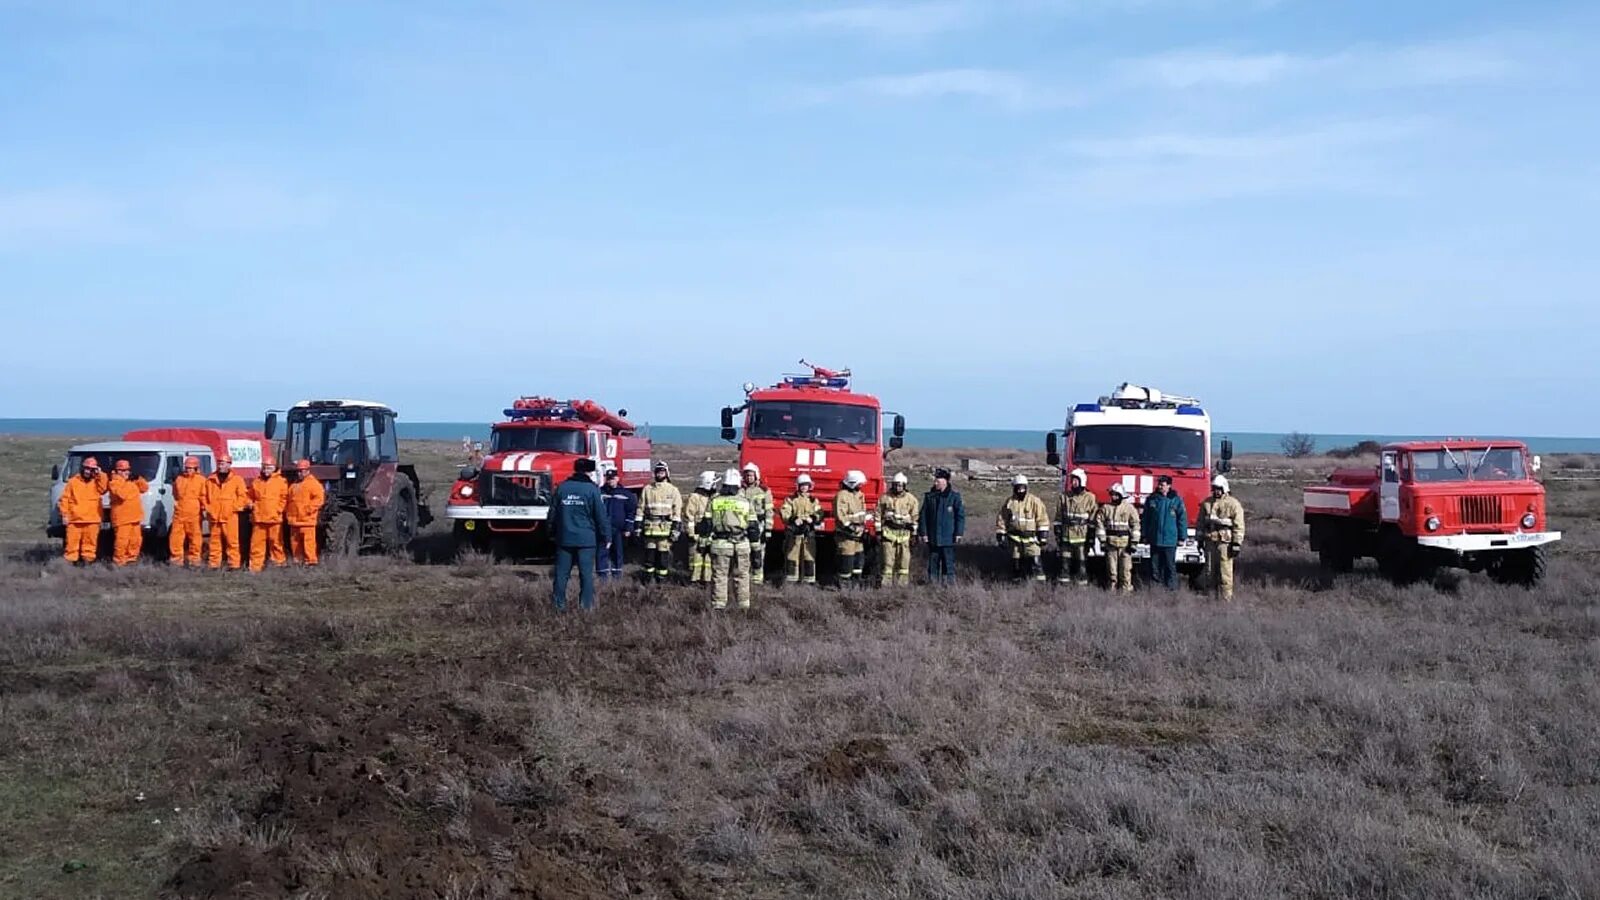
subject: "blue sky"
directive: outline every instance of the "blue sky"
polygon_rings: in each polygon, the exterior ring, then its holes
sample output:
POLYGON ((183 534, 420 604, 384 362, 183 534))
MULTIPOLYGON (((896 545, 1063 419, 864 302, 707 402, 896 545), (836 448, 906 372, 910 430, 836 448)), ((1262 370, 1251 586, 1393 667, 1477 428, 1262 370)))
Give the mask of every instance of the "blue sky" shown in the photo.
POLYGON ((376 397, 416 420, 487 420, 516 392, 589 396, 658 423, 707 424, 746 380, 767 381, 801 357, 855 368, 859 382, 926 427, 1043 427, 1124 379, 1202 396, 1223 428, 1371 433, 1600 434, 1584 411, 1599 393, 1600 10, 1591 3, 1394 2, 1282 0, 933 0, 903 3, 0 3, 0 416, 245 417, 308 395, 376 397))

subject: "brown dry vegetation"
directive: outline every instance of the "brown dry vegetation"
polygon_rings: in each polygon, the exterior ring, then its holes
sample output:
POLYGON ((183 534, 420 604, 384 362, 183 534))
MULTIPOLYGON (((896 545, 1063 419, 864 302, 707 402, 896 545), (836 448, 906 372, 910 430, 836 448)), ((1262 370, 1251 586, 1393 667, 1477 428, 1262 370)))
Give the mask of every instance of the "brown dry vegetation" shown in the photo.
MULTIPOLYGON (((65 568, 36 548, 45 470, 66 442, 0 443, 0 536, 9 542, 0 569, 0 896, 599 897, 1600 897, 1594 835, 1600 828, 1600 573, 1600 481, 1552 480, 1552 520, 1568 531, 1544 588, 1530 593, 1467 576, 1402 591, 1365 570, 1328 582, 1304 548, 1296 488, 1317 470, 1249 459, 1234 480, 1254 519, 1239 604, 1223 609, 1194 594, 1141 593, 1129 600, 971 579, 953 589, 844 594, 769 590, 752 614, 711 614, 693 591, 608 587, 594 616, 551 613, 543 570, 470 560, 444 567, 380 559, 258 576, 65 568)), ((450 476, 450 451, 418 446, 431 481, 450 476)), ((677 448, 678 476, 687 477, 719 449, 677 448)), ((995 490, 972 488, 975 532, 984 533, 995 490)), ((986 546, 964 555, 969 571, 999 567, 986 546)), ((924 452, 908 468, 955 460, 924 452)))

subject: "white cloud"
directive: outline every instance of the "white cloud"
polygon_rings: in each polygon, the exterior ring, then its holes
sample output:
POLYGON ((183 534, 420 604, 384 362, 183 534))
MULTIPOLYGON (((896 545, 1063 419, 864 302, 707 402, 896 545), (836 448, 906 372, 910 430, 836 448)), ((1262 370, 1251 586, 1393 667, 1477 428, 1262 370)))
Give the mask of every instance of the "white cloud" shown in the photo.
POLYGON ((1169 203, 1322 191, 1388 194, 1405 190, 1388 158, 1394 149, 1429 133, 1429 123, 1412 119, 1361 119, 1320 124, 1301 128, 1226 134, 1168 132, 1113 138, 1083 139, 1066 142, 1062 149, 1077 162, 1060 181, 1063 188, 1074 196, 1118 202, 1169 203))
POLYGON ((1517 67, 1508 50, 1487 42, 1464 41, 1421 44, 1387 48, 1359 47, 1326 55, 1278 53, 1251 54, 1209 50, 1185 50, 1124 61, 1117 67, 1123 82, 1181 90, 1205 87, 1244 88, 1315 78, 1347 85, 1377 88, 1445 85, 1503 80, 1515 73, 1517 67))
POLYGON ((859 98, 893 101, 931 101, 954 98, 982 101, 1015 110, 1071 105, 1077 99, 1065 91, 1041 86, 1023 75, 1002 70, 967 68, 936 70, 900 75, 865 78, 807 92, 803 98, 810 102, 820 103, 859 98))

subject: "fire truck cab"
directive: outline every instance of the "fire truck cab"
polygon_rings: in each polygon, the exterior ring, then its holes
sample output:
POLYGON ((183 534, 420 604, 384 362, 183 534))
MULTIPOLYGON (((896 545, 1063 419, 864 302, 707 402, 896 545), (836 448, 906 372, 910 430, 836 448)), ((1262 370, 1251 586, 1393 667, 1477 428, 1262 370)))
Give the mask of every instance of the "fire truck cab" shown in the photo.
POLYGON ((1304 490, 1304 519, 1310 530, 1310 543, 1328 572, 1349 572, 1358 557, 1375 557, 1383 574, 1400 584, 1427 578, 1440 566, 1485 572, 1497 582, 1534 586, 1545 577, 1545 547, 1561 539, 1561 532, 1547 530, 1544 487, 1533 477, 1539 462, 1520 441, 1435 440, 1394 443, 1383 447, 1378 467, 1335 469, 1327 482, 1304 490))
MULTIPOLYGON (((1177 549, 1177 563, 1192 575, 1205 565, 1204 549, 1194 530, 1201 502, 1209 496, 1211 471, 1228 471, 1232 457, 1231 441, 1223 440, 1221 458, 1213 465, 1211 450, 1212 429, 1209 416, 1197 398, 1168 394, 1157 389, 1124 382, 1108 396, 1075 405, 1067 414, 1064 430, 1046 433, 1046 463, 1062 468, 1062 488, 1065 492, 1070 471, 1083 468, 1089 479, 1085 486, 1101 502, 1108 502, 1110 485, 1117 482, 1141 509, 1145 498, 1154 492, 1157 477, 1171 476, 1174 490, 1182 497, 1189 519, 1189 532, 1177 549)), ((1136 557, 1145 558, 1150 554, 1147 543, 1136 546, 1136 557)))
POLYGON ((721 438, 739 446, 739 467, 755 462, 774 499, 773 530, 781 532, 786 527, 777 513, 783 501, 795 493, 796 480, 803 473, 813 478, 813 495, 822 506, 825 522, 819 532, 831 534, 833 503, 846 472, 859 469, 867 478, 863 489, 869 511, 884 490, 884 462, 888 454, 904 445, 905 420, 903 415, 884 412, 877 398, 851 389, 851 371, 828 369, 801 361, 810 373, 784 375, 778 383, 764 389, 748 382, 743 386, 747 398, 741 405, 721 409, 721 438), (885 416, 892 416, 887 441, 880 424, 885 416), (743 429, 735 429, 735 416, 744 412, 743 429))
POLYGON ((544 529, 555 487, 573 474, 576 461, 582 457, 595 460, 597 482, 607 470, 617 469, 621 485, 637 492, 650 481, 652 444, 648 437, 639 437, 623 409, 614 415, 592 400, 559 401, 552 398, 523 396, 502 411, 506 419, 493 425, 487 454, 480 464, 462 467, 447 502, 446 517, 452 521, 457 546, 486 550, 497 537, 503 544, 518 539, 535 544, 545 537, 544 529))

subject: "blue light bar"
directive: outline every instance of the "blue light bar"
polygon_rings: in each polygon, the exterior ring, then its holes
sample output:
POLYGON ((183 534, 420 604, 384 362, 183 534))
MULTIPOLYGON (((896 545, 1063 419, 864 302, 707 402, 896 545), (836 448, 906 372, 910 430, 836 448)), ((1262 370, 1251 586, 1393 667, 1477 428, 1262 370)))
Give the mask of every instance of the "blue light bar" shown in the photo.
POLYGON ((1187 415, 1202 416, 1206 414, 1200 406, 1186 405, 1181 405, 1176 409, 1176 414, 1181 415, 1187 415))
POLYGON ((502 411, 507 418, 514 419, 549 419, 572 420, 577 418, 577 411, 569 406, 529 409, 507 408, 502 411))
POLYGON ((1080 403, 1074 407, 1073 412, 1080 412, 1084 413, 1093 412, 1103 412, 1102 408, 1099 404, 1093 403, 1080 403))
POLYGON ((804 386, 838 388, 848 387, 849 379, 844 377, 796 376, 784 376, 784 383, 791 386, 799 387, 804 386))

